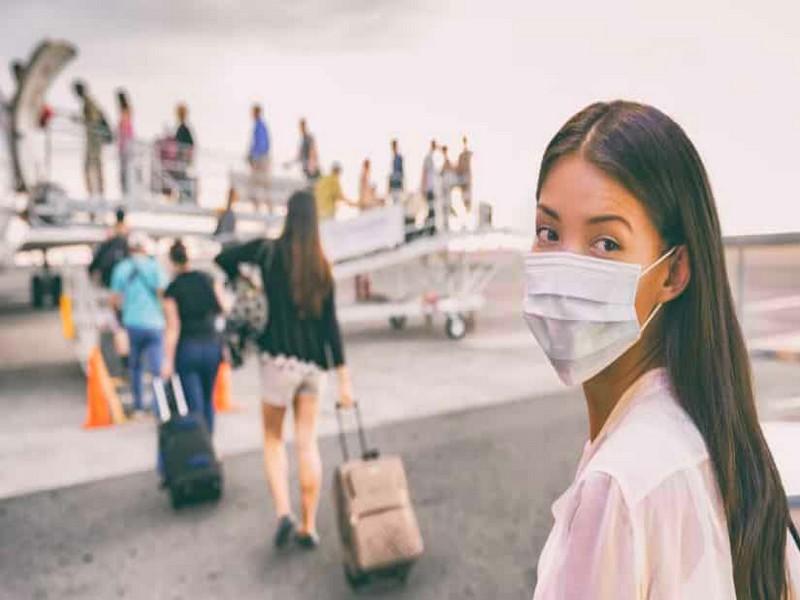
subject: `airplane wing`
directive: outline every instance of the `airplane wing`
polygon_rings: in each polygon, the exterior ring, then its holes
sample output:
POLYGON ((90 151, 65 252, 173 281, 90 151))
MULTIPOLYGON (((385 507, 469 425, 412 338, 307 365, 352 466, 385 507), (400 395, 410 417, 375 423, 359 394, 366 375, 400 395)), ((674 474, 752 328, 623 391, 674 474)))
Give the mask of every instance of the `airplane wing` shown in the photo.
POLYGON ((107 237, 103 227, 52 227, 31 228, 24 236, 20 245, 16 248, 17 252, 22 251, 45 250, 64 247, 88 245, 92 245, 100 242, 107 237))

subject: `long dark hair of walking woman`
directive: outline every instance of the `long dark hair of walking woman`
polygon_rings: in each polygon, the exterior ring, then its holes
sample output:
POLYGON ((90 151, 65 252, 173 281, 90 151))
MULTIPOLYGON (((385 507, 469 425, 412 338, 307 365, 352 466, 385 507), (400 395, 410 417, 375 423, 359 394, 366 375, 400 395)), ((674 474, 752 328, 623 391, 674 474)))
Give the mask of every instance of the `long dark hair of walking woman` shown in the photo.
POLYGON ((307 191, 294 192, 290 198, 283 232, 278 242, 278 248, 287 260, 293 300, 303 318, 318 318, 322 312, 323 302, 332 289, 333 281, 330 265, 323 252, 320 236, 316 205, 313 194, 307 191))
POLYGON ((642 203, 662 237, 665 249, 683 245, 688 251, 692 276, 684 293, 664 306, 662 318, 654 325, 662 328, 663 356, 676 396, 703 436, 708 449, 726 513, 737 598, 774 600, 786 597, 788 588, 785 558, 789 514, 785 492, 757 418, 749 360, 727 278, 721 232, 710 184, 699 154, 680 126, 655 108, 631 102, 595 103, 571 118, 549 143, 543 158, 537 188, 537 198, 550 171, 563 156, 578 154, 628 189, 642 203))

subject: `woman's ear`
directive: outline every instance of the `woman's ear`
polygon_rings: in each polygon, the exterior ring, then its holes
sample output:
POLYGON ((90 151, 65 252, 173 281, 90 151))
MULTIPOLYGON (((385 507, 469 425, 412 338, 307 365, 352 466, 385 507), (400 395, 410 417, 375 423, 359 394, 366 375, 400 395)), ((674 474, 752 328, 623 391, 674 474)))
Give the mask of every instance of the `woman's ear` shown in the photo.
POLYGON ((661 294, 661 302, 666 303, 676 298, 682 294, 688 285, 691 279, 691 267, 688 249, 685 245, 679 245, 676 249, 673 255, 669 260, 669 271, 668 276, 662 287, 661 294))

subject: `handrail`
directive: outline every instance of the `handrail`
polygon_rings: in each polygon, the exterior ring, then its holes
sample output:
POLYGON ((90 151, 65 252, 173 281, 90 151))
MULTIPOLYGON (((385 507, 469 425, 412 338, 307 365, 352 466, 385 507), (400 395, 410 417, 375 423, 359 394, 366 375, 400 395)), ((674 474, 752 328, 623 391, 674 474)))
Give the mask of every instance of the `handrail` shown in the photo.
POLYGON ((739 321, 744 325, 746 296, 745 292, 746 278, 746 266, 745 255, 748 248, 769 247, 800 245, 800 232, 794 231, 760 234, 750 234, 724 237, 723 242, 726 248, 737 251, 735 282, 735 298, 739 321))
POLYGON ((738 248, 745 247, 791 245, 800 244, 800 231, 783 232, 758 234, 750 234, 730 236, 723 237, 723 244, 727 247, 734 247, 738 248))

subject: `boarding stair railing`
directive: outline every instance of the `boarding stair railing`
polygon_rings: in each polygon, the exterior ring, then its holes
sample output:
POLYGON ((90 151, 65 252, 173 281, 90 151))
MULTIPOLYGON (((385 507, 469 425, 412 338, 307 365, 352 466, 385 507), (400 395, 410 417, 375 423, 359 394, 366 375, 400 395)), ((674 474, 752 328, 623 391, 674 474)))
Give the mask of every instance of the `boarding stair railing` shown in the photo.
POLYGON ((800 232, 773 233, 730 236, 724 239, 730 279, 740 322, 744 330, 751 356, 792 361, 800 361, 800 232))

